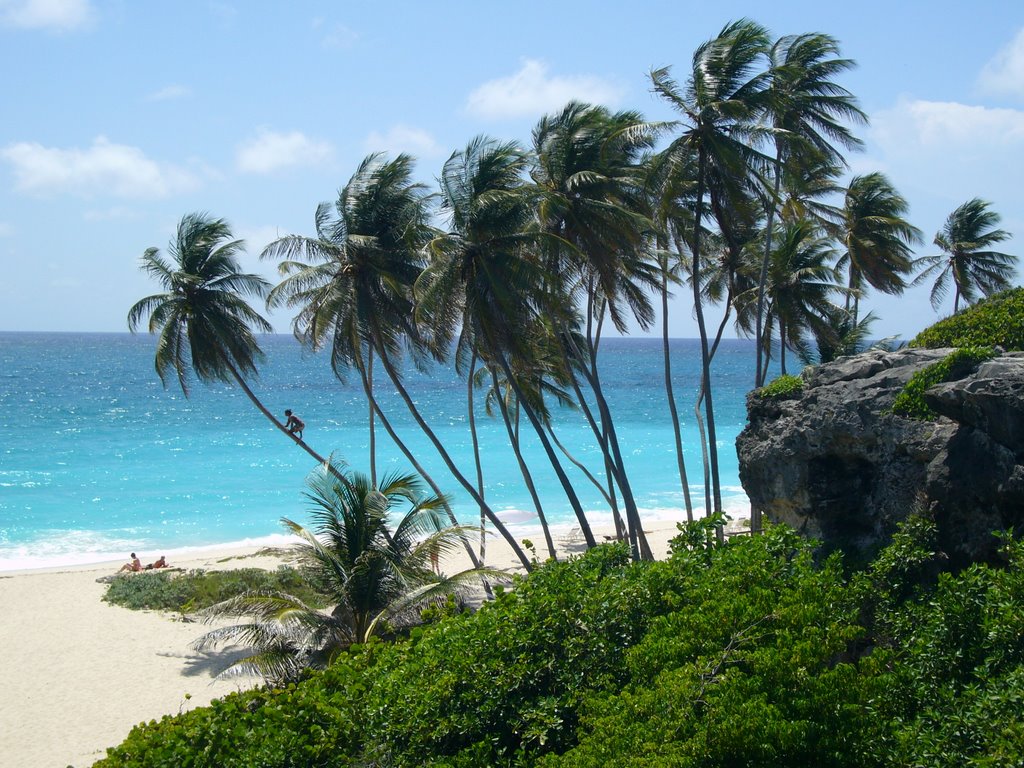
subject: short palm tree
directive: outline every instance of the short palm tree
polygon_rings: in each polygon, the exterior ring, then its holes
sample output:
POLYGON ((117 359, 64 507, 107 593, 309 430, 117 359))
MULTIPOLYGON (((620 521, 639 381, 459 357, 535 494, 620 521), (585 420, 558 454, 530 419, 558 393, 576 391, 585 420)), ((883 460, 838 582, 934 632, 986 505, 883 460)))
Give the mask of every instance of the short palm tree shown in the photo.
POLYGON ((254 332, 270 333, 271 325, 246 302, 245 296, 266 297, 271 287, 261 276, 241 272, 238 258, 244 249, 243 241, 234 239, 229 225, 222 219, 215 219, 204 213, 191 213, 180 219, 175 239, 169 245, 170 260, 163 258, 156 247, 147 248, 142 257, 142 269, 162 285, 164 292, 142 298, 128 312, 128 327, 134 333, 147 315, 149 333, 159 333, 155 362, 156 370, 165 385, 173 372, 187 397, 189 393, 188 376, 190 371, 202 382, 235 381, 263 414, 283 433, 287 435, 320 463, 326 461, 284 426, 258 399, 249 386, 246 377, 258 375, 257 363, 263 356, 254 332))
POLYGON ((250 622, 213 629, 194 643, 199 650, 237 643, 248 645, 253 652, 231 664, 221 675, 255 675, 276 683, 296 679, 305 668, 323 668, 344 648, 417 622, 420 609, 461 591, 482 575, 502 579, 503 574, 476 568, 445 577, 431 568, 444 554, 460 546, 465 529, 442 526, 442 498, 421 495, 419 480, 413 475, 388 475, 377 489, 365 475, 336 468, 336 472, 316 471, 307 482, 313 524, 309 529, 287 518, 282 521, 286 528, 301 539, 296 550, 312 582, 325 592, 331 610, 319 611, 292 596, 277 592, 253 591, 220 603, 206 610, 205 619, 248 618, 250 622), (402 505, 407 508, 392 532, 388 530, 391 512, 402 505))
POLYGON ((1001 218, 998 213, 989 209, 991 203, 975 198, 962 204, 949 215, 943 227, 935 236, 934 242, 943 253, 918 259, 913 264, 926 269, 913 281, 916 286, 935 276, 931 295, 932 306, 937 309, 947 294, 951 281, 954 287, 954 313, 958 311, 960 299, 972 304, 978 297, 979 292, 985 296, 1011 287, 1010 280, 1014 274, 1017 256, 992 250, 992 246, 1011 237, 1009 232, 996 228, 1001 218))

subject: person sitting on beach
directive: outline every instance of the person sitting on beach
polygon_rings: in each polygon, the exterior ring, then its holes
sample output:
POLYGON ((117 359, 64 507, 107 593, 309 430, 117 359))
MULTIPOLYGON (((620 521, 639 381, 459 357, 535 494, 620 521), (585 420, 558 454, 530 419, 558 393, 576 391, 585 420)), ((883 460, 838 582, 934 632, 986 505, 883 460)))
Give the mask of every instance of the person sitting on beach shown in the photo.
POLYGON ((131 561, 123 565, 118 572, 135 572, 142 571, 143 567, 135 552, 131 552, 131 561))
POLYGON ((158 560, 145 566, 145 570, 165 568, 169 567, 167 563, 164 554, 158 560))
POLYGON ((301 440, 302 438, 302 433, 305 425, 303 421, 293 413, 290 409, 286 409, 285 414, 287 418, 285 425, 285 427, 290 434, 295 435, 301 440))

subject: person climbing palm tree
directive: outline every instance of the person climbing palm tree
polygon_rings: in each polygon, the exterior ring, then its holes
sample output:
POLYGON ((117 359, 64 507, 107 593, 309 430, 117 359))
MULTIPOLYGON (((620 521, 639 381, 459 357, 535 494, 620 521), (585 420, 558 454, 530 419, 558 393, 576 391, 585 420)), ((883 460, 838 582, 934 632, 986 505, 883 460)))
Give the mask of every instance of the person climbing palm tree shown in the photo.
POLYGON ((327 460, 301 441, 301 428, 296 435, 269 411, 253 392, 246 379, 258 375, 257 362, 264 357, 254 332, 269 333, 273 330, 270 324, 246 302, 244 296, 267 297, 270 284, 260 276, 241 272, 238 256, 245 250, 243 241, 234 239, 228 222, 202 213, 190 213, 180 219, 175 238, 169 245, 169 261, 153 246, 143 253, 141 268, 164 288, 164 292, 145 297, 131 307, 127 320, 129 329, 133 334, 148 315, 148 332, 159 334, 155 360, 156 371, 166 387, 169 377, 175 375, 184 394, 189 395, 189 371, 201 382, 236 382, 261 412, 280 430, 291 438, 321 465, 327 460))

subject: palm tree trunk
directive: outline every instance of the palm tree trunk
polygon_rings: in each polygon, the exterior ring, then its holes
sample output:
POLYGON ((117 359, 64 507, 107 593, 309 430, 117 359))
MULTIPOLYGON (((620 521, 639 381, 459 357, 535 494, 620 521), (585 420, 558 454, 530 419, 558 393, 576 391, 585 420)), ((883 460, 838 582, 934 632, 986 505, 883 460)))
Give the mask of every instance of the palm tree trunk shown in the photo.
POLYGON ((701 343, 702 367, 702 384, 705 396, 705 410, 707 421, 707 438, 714 510, 717 514, 722 508, 713 399, 710 374, 710 362, 707 332, 700 293, 700 237, 705 185, 706 149, 701 145, 698 157, 698 179, 693 243, 692 278, 695 308, 701 343))
POLYGON ((782 148, 777 144, 777 149, 775 161, 775 174, 773 195, 767 213, 765 245, 758 285, 758 294, 756 314, 756 371, 755 386, 761 386, 759 382, 763 381, 762 366, 763 351, 761 343, 762 339, 762 328, 764 313, 764 300, 771 250, 773 221, 776 207, 779 198, 781 183, 781 164, 782 148))
MULTIPOLYGON (((376 456, 375 417, 372 401, 368 397, 369 413, 369 451, 370 473, 371 481, 374 487, 377 487, 376 456)), ((367 358, 367 384, 369 392, 372 393, 373 389, 373 351, 372 347, 368 349, 367 358)))
MULTIPOLYGON (((573 509, 588 548, 596 547, 596 542, 578 497, 547 437, 542 423, 532 407, 524 396, 520 386, 503 354, 498 353, 494 355, 514 392, 520 406, 526 413, 544 449, 569 502, 573 509)), ((493 351, 496 347, 488 341, 490 347, 493 351)))
MULTIPOLYGON (((423 468, 405 442, 399 437, 390 421, 385 415, 369 386, 368 374, 359 368, 365 392, 373 410, 376 414, 391 439, 411 464, 419 476, 421 476, 438 498, 445 498, 445 494, 441 490, 430 474, 423 468)), ((466 537, 462 535, 462 543, 472 563, 474 568, 480 568, 481 564, 472 546, 466 537)), ((459 526, 458 522, 450 506, 447 502, 443 505, 451 526, 459 526)), ((485 588, 489 593, 489 588, 485 582, 485 588)))
POLYGON ((785 376, 787 374, 786 367, 786 345, 787 341, 785 324, 781 322, 779 330, 780 336, 780 355, 781 375, 785 376))
POLYGON ((455 479, 459 482, 475 502, 484 512, 488 521, 494 526, 506 541, 527 572, 532 571, 532 564, 519 544, 492 510, 480 496, 473 484, 462 474, 443 445, 423 418, 386 353, 378 348, 377 352, 382 364, 400 396, 406 404, 411 414, 425 435, 431 442, 455 479))
POLYGON ((671 421, 673 427, 678 471, 683 492, 688 522, 693 522, 693 510, 685 464, 679 421, 672 383, 671 360, 669 339, 668 306, 668 273, 666 260, 662 276, 662 331, 665 385, 671 421))
MULTIPOLYGON (((504 424, 526 486, 535 507, 549 553, 549 558, 557 560, 557 553, 536 487, 528 467, 522 454, 519 437, 513 427, 507 404, 500 394, 497 399, 504 424)), ((499 386, 496 372, 491 368, 492 383, 497 392, 499 386)))
MULTIPOLYGON (((485 495, 482 466, 475 418, 474 395, 474 380, 477 357, 475 349, 471 355, 470 364, 467 379, 467 403, 468 417, 477 478, 477 490, 482 499, 485 495)), ((481 562, 486 562, 486 516, 481 508, 480 515, 480 537, 479 550, 481 562)))

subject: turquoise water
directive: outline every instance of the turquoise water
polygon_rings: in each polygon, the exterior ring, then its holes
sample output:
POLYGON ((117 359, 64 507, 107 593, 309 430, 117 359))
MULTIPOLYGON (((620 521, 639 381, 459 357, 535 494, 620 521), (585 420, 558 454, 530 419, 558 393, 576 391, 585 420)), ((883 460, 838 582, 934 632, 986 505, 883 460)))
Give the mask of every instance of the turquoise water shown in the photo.
MULTIPOLYGON (((145 335, 0 333, 0 570, 122 559, 131 550, 143 556, 211 545, 272 542, 282 538, 281 516, 305 521, 304 479, 314 467, 311 458, 272 427, 236 386, 195 384, 188 400, 175 386, 165 389, 153 369, 154 338, 145 335)), ((661 342, 655 339, 608 339, 602 342, 603 377, 638 504, 647 517, 682 519, 682 500, 663 385, 661 342)), ((280 418, 289 407, 306 421, 305 439, 317 451, 345 459, 353 469, 368 472, 368 409, 356 378, 343 384, 332 376, 326 355, 311 355, 287 335, 266 337, 262 342, 267 356, 254 390, 280 418)), ((724 341, 716 362, 716 408, 725 506, 734 514, 745 514, 746 500, 739 483, 734 441, 745 420, 744 396, 752 379, 753 352, 750 341, 724 341)), ((406 382, 436 433, 467 474, 473 474, 464 384, 446 369, 437 368, 426 375, 407 369, 406 382)), ((501 422, 482 413, 478 417, 488 502, 512 525, 529 526, 535 518, 501 422)), ((699 345, 694 340, 673 340, 674 376, 684 434, 688 472, 695 504, 703 499, 699 441, 692 409, 699 381, 699 345)), ((378 376, 381 404, 425 467, 454 498, 457 516, 469 523, 476 512, 385 380, 378 376)), ((575 519, 562 491, 524 420, 524 441, 549 521, 570 525, 575 519)), ((555 411, 556 433, 564 444, 597 475, 600 455, 580 414, 555 411)), ((610 522, 597 491, 570 465, 566 464, 592 520, 610 522)), ((378 424, 379 472, 411 470, 378 424)))

